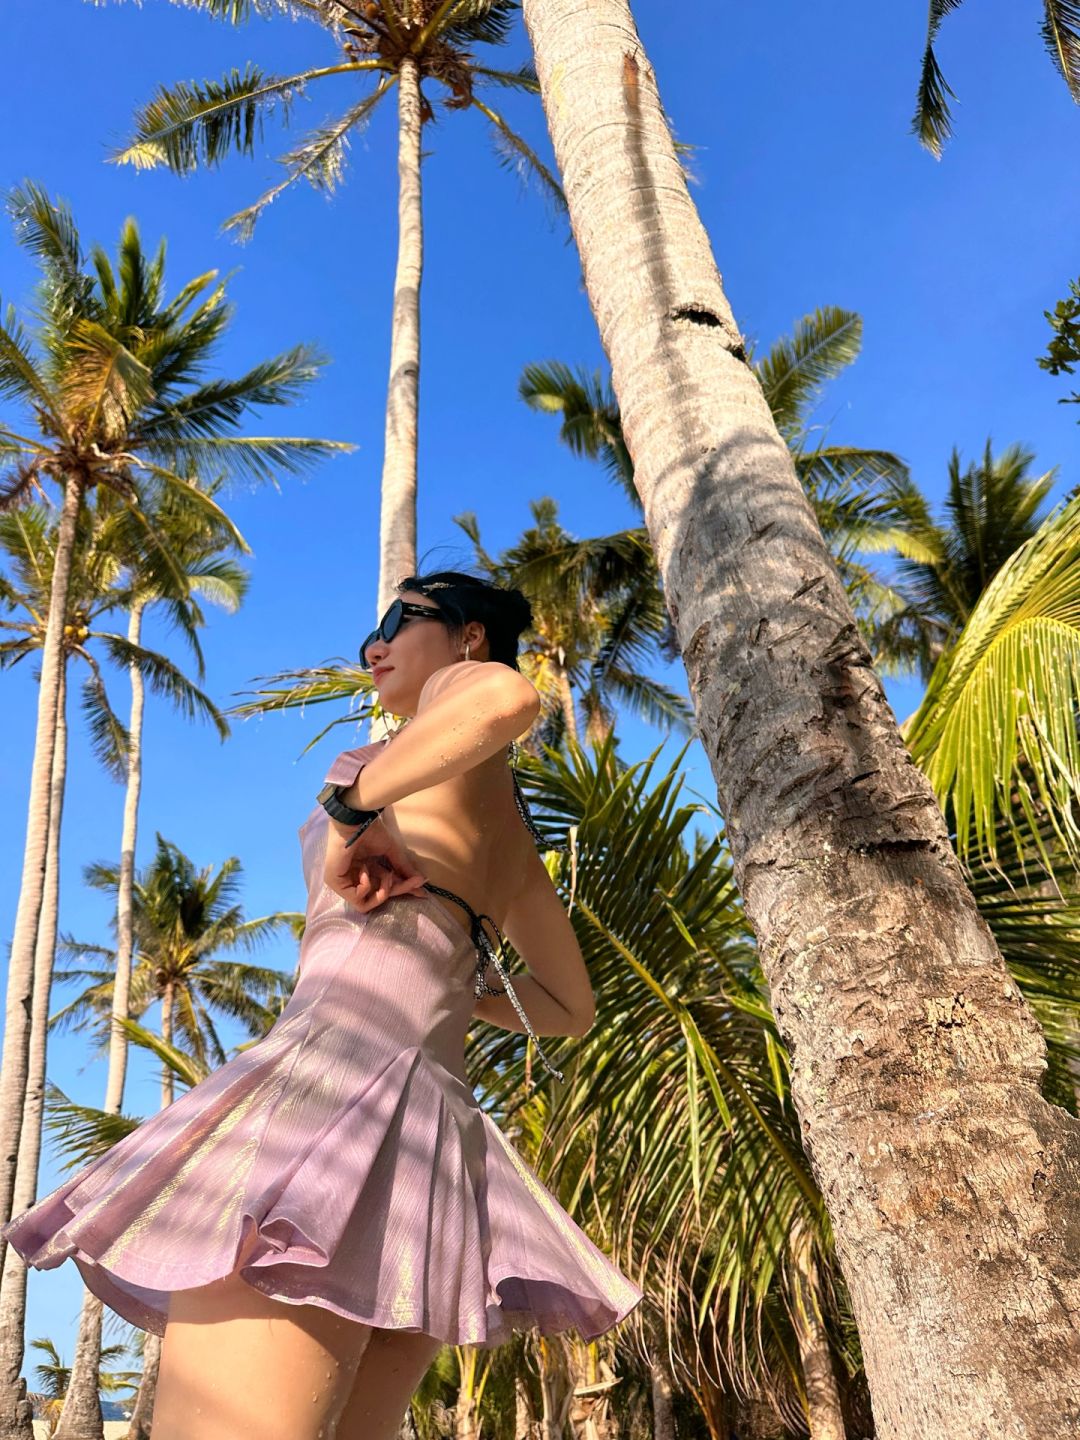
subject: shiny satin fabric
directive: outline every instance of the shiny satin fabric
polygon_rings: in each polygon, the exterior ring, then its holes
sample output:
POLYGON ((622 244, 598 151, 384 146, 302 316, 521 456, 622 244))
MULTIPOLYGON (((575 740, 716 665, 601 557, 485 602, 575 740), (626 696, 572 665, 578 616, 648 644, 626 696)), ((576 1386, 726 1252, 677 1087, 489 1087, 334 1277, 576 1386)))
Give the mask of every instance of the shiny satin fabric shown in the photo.
MULTIPOLYGON (((464 1038, 472 1017, 476 955, 467 933, 431 894, 396 897, 363 915, 322 884, 327 817, 316 807, 300 831, 308 907, 296 989, 273 1029, 7 1227, 4 1235, 30 1265, 47 1270, 73 1257, 88 1287, 125 1319, 161 1335, 171 1292, 204 1284, 238 1270, 248 1284, 286 1303, 315 1304, 366 1324, 422 1332, 448 1342, 496 1346, 518 1329, 538 1328, 547 1335, 572 1327, 586 1340, 608 1331, 644 1296, 582 1232, 476 1102, 463 1067, 464 1038)), ((327 778, 348 784, 378 744, 339 755, 327 778)))

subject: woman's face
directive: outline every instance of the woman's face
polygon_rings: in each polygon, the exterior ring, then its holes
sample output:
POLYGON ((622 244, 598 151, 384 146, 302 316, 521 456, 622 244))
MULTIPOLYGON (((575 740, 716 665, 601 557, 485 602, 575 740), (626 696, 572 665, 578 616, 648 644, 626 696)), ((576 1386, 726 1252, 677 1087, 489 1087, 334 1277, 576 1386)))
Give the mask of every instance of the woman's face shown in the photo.
MULTIPOLYGON (((381 707, 396 715, 413 716, 417 709, 421 690, 429 677, 437 670, 464 658, 465 644, 469 640, 472 659, 485 660, 487 647, 482 641, 483 627, 476 622, 467 622, 459 638, 443 621, 406 616, 391 641, 377 639, 368 646, 366 654, 372 673, 373 688, 378 692, 381 707)), ((404 591, 399 595, 403 601, 438 611, 435 600, 417 592, 404 591)))

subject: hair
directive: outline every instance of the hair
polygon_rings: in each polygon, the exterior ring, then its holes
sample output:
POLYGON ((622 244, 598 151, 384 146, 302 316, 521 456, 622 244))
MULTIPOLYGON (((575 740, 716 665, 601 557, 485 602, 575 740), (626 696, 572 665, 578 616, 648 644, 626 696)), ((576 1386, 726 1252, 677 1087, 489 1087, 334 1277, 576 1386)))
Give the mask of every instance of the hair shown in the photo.
POLYGON ((532 608, 526 596, 518 589, 499 587, 477 575, 450 570, 410 576, 399 582, 395 588, 399 593, 411 591, 430 596, 447 618, 452 631, 460 632, 468 621, 483 623, 491 658, 516 670, 519 636, 532 625, 532 608))

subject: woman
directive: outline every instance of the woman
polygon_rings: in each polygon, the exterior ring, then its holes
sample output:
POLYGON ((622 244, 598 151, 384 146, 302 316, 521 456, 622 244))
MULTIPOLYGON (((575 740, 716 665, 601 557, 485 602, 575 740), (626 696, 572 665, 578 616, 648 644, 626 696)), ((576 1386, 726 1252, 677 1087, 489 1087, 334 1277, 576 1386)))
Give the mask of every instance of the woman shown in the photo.
POLYGON ((164 1336, 153 1440, 393 1440, 413 1391, 442 1343, 494 1346, 534 1324, 547 1334, 571 1327, 590 1340, 624 1318, 644 1296, 582 1233, 476 1103, 463 1068, 464 1035, 473 1016, 518 1032, 581 1036, 594 1022, 593 993, 574 932, 539 855, 531 822, 506 756, 538 714, 538 696, 516 666, 518 637, 532 619, 525 597, 456 571, 410 578, 360 652, 386 711, 411 718, 393 738, 339 755, 300 834, 309 900, 296 989, 274 1029, 10 1225, 3 1233, 30 1265, 49 1269, 73 1257, 89 1287, 129 1321, 164 1336), (530 973, 510 983, 479 912, 512 942, 530 973))

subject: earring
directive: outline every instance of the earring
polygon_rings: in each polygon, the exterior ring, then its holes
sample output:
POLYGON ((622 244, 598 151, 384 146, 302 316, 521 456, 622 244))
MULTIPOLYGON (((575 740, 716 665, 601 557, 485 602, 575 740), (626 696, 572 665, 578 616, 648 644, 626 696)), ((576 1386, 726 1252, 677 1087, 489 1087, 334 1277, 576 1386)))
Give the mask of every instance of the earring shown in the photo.
POLYGON ((471 652, 470 643, 467 639, 465 650, 465 657, 466 661, 471 660, 471 652))

